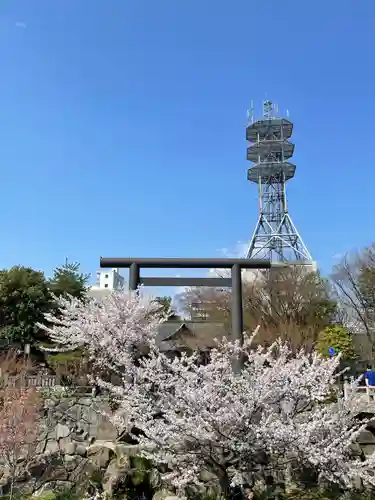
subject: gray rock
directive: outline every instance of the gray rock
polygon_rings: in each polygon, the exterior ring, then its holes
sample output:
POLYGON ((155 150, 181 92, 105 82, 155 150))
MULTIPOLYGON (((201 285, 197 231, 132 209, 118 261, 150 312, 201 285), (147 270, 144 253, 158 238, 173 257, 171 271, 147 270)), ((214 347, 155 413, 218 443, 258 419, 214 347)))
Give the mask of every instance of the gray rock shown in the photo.
POLYGON ((203 469, 200 473, 199 477, 202 482, 217 482, 217 476, 211 472, 203 469))
POLYGON ((47 439, 43 439, 41 437, 35 449, 35 454, 42 454, 45 452, 47 443, 47 439))
POLYGON ((131 469, 130 459, 127 457, 122 457, 120 465, 118 460, 115 459, 111 461, 107 468, 103 478, 102 487, 103 485, 103 490, 110 498, 120 481, 125 478, 131 469))
POLYGON ((70 434, 70 430, 68 426, 67 425, 63 425, 59 423, 56 426, 55 430, 56 432, 56 439, 59 440, 59 439, 68 437, 70 434))
POLYGON ((141 446, 137 445, 132 445, 121 443, 117 443, 115 447, 117 456, 123 456, 125 455, 129 457, 139 456, 141 451, 141 446))
POLYGON ((164 489, 158 491, 153 495, 152 500, 180 500, 174 493, 168 490, 164 489))
POLYGON ((155 490, 160 488, 162 483, 160 473, 156 469, 152 469, 149 474, 149 483, 151 487, 155 490))
POLYGON ((56 440, 48 440, 45 447, 44 453, 47 454, 55 453, 59 451, 59 446, 56 440))
POLYGON ((362 481, 360 477, 355 477, 354 480, 354 488, 358 491, 362 490, 363 489, 363 485, 362 481))
POLYGON ((88 451, 88 456, 90 460, 91 463, 98 468, 103 469, 107 467, 109 463, 111 458, 111 454, 110 450, 105 448, 101 448, 94 452, 90 451, 88 451))
POLYGON ((64 462, 67 463, 72 463, 76 462, 76 457, 74 455, 70 455, 66 454, 65 456, 64 454, 64 462))
POLYGON ((45 473, 48 466, 48 464, 45 457, 35 457, 35 458, 31 464, 29 464, 28 471, 28 472, 31 477, 39 479, 42 478, 45 473))
POLYGON ((350 446, 350 448, 355 456, 362 456, 363 452, 363 451, 359 443, 352 443, 350 446))
MULTIPOLYGON (((72 473, 73 473, 79 469, 82 462, 82 457, 75 455, 76 456, 66 455, 64 457, 64 467, 66 468, 67 472, 72 473)), ((71 480, 72 476, 69 473, 69 479, 71 480)))
MULTIPOLYGON (((38 444, 31 462, 27 459, 28 478, 21 484, 21 476, 17 480, 17 494, 22 488, 29 494, 36 492, 36 496, 41 495, 45 492, 68 488, 75 482, 79 482, 87 470, 107 469, 105 480, 107 489, 111 490, 114 484, 129 473, 130 467, 130 456, 138 455, 139 447, 116 442, 118 435, 116 428, 100 414, 100 410, 106 411, 105 403, 98 398, 94 401, 87 398, 68 398, 64 397, 58 401, 48 401, 45 405, 45 410, 42 416, 38 444), (116 448, 112 450, 103 448, 88 456, 87 448, 91 442, 104 441, 116 443, 116 448)), ((156 475, 152 480, 156 488, 160 486, 160 477, 156 475)), ((7 477, 3 477, 4 488, 8 487, 7 477)))
POLYGON ((77 433, 76 431, 72 433, 70 437, 71 437, 71 439, 79 443, 84 443, 86 441, 82 433, 77 433))
MULTIPOLYGON (((74 455, 76 454, 76 450, 77 446, 76 443, 72 442, 68 442, 63 449, 64 452, 68 455, 74 455)), ((61 448, 61 443, 60 445, 60 450, 61 448)))
POLYGON ((65 463, 64 465, 60 464, 61 465, 50 466, 47 474, 45 480, 54 481, 67 481, 69 476, 68 471, 69 473, 68 468, 65 463))
POLYGON ((68 481, 52 481, 47 483, 46 483, 32 495, 35 496, 42 496, 46 493, 51 492, 62 491, 69 490, 73 488, 74 484, 68 481))
POLYGON ((367 458, 372 455, 375 451, 375 444, 365 444, 367 445, 363 445, 362 448, 364 454, 367 458))
POLYGON ((375 437, 373 433, 371 431, 367 430, 363 430, 358 437, 357 441, 362 445, 363 444, 375 444, 375 437))
POLYGON ((77 444, 75 452, 77 456, 78 455, 82 457, 85 457, 87 453, 87 447, 81 444, 77 444))
POLYGON ((116 441, 118 434, 116 428, 109 422, 103 422, 97 427, 96 438, 97 440, 112 441, 116 441))
MULTIPOLYGON (((69 448, 69 447, 72 442, 69 436, 58 440, 59 449, 60 449, 62 453, 66 453, 67 448, 69 448)), ((74 455, 74 452, 73 453, 74 455)))

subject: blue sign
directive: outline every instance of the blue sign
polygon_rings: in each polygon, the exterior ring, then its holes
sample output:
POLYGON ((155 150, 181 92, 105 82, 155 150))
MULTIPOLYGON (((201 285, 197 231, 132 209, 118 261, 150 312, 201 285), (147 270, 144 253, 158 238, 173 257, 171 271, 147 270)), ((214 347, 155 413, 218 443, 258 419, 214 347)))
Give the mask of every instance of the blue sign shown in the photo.
POLYGON ((329 347, 328 350, 329 357, 330 356, 334 356, 336 352, 334 348, 333 347, 329 347))

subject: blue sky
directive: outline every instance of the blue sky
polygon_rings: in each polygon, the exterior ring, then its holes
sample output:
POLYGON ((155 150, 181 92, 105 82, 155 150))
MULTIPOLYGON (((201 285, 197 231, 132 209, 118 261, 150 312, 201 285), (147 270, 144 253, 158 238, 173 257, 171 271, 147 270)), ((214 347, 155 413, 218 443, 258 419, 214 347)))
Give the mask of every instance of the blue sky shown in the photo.
POLYGON ((374 0, 257 1, 191 0, 187 2, 161 0, 0 0, 0 121, 1 227, 0 266, 29 265, 49 273, 66 258, 80 261, 85 271, 95 273, 101 256, 221 256, 221 248, 231 248, 250 239, 257 217, 257 188, 246 180, 245 114, 252 98, 259 104, 267 96, 289 111, 294 125, 296 176, 288 186, 290 213, 312 255, 325 272, 330 271, 335 255, 375 240, 373 211, 375 172, 371 150, 374 141, 375 89, 375 4, 374 0))

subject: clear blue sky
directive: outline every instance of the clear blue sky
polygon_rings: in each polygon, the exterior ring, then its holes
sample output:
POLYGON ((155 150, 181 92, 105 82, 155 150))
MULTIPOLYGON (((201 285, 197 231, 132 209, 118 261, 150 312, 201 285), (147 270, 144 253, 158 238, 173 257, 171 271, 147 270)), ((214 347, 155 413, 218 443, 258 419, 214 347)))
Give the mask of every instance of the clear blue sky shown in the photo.
POLYGON ((295 128, 297 173, 288 186, 290 214, 312 254, 324 271, 329 271, 334 262, 333 255, 374 241, 374 202, 375 166, 371 152, 375 139, 375 58, 375 0, 286 0, 282 1, 222 0, 0 0, 0 125, 1 223, 0 268, 21 264, 44 270, 47 274, 66 257, 81 262, 86 272, 96 272, 100 256, 220 256, 220 250, 249 240, 257 220, 257 188, 246 180, 245 114, 252 98, 260 103, 266 96, 279 103, 281 109, 289 109, 295 128))

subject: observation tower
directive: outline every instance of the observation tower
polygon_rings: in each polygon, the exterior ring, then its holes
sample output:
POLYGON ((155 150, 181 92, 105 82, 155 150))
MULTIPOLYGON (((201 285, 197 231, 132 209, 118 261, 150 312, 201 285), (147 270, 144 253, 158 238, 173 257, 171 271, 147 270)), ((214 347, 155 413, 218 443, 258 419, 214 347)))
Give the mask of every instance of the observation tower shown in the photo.
POLYGON ((267 258, 273 261, 304 261, 308 264, 314 265, 310 254, 289 215, 286 193, 286 183, 295 176, 296 166, 289 161, 294 153, 294 145, 290 140, 294 126, 289 120, 278 116, 278 108, 270 101, 264 101, 263 106, 263 118, 258 120, 254 120, 254 107, 249 112, 249 121, 246 131, 246 139, 250 143, 247 149, 247 159, 254 164, 248 169, 248 180, 258 185, 259 207, 259 217, 247 251, 247 258, 267 258))

